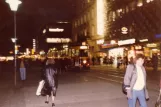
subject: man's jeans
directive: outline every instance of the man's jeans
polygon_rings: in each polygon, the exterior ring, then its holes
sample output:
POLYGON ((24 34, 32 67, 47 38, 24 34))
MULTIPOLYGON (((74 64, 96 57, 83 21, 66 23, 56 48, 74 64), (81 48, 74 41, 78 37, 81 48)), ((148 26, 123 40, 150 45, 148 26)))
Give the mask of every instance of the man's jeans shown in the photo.
POLYGON ((26 68, 20 68, 20 74, 21 80, 26 80, 26 68))
POLYGON ((128 103, 129 107, 136 107, 136 102, 138 98, 140 105, 140 107, 147 107, 145 96, 145 94, 144 89, 142 90, 137 91, 139 90, 133 90, 132 95, 132 99, 128 99, 128 103))

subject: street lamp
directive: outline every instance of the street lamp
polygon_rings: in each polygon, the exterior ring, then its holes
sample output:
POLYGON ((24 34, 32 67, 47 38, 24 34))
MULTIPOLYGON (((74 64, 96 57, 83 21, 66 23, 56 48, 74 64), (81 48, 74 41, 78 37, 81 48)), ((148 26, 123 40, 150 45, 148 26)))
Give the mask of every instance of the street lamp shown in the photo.
POLYGON ((16 39, 16 12, 18 8, 18 7, 22 2, 18 0, 6 0, 6 3, 8 3, 10 7, 10 8, 14 13, 14 40, 15 38, 14 45, 14 60, 15 58, 14 62, 15 60, 14 65, 14 83, 16 87, 17 81, 17 76, 16 72, 17 64, 17 59, 16 46, 16 42, 17 44, 16 39))

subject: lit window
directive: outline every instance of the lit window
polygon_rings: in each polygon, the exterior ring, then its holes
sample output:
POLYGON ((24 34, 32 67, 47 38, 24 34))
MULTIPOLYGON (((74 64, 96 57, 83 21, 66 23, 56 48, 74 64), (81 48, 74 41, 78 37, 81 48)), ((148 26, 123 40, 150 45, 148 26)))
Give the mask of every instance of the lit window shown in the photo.
POLYGON ((115 13, 116 12, 113 12, 112 19, 114 22, 116 17, 115 13))
POLYGON ((155 0, 146 0, 147 3, 149 3, 155 0))
POLYGON ((138 8, 139 7, 143 6, 143 0, 139 0, 137 4, 138 8))

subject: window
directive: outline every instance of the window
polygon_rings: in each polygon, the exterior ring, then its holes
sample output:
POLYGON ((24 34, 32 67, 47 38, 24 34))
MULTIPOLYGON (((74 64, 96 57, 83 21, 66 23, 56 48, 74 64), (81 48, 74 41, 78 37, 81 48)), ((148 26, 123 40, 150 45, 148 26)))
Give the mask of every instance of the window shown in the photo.
POLYGON ((126 13, 130 12, 129 11, 129 7, 127 5, 126 7, 126 13))
POLYGON ((78 20, 78 27, 80 24, 80 20, 78 20))
POLYGON ((139 7, 143 6, 143 0, 138 0, 137 6, 139 7))
POLYGON ((77 21, 75 21, 74 24, 75 27, 77 27, 77 21))
POLYGON ((135 1, 131 3, 130 6, 131 10, 135 10, 136 6, 136 5, 135 1))
POLYGON ((91 18, 94 18, 94 9, 92 9, 91 12, 91 18))
POLYGON ((80 21, 80 25, 81 24, 85 23, 83 21, 83 17, 81 17, 80 21))
POLYGON ((90 12, 88 12, 88 20, 90 20, 90 12))
POLYGON ((146 0, 147 3, 149 3, 155 0, 146 0))
POLYGON ((86 15, 85 13, 84 18, 84 22, 87 22, 86 15))
POLYGON ((94 31, 94 26, 92 26, 92 30, 91 33, 93 37, 95 32, 94 31))
POLYGON ((116 16, 115 12, 112 12, 112 20, 115 21, 116 16))

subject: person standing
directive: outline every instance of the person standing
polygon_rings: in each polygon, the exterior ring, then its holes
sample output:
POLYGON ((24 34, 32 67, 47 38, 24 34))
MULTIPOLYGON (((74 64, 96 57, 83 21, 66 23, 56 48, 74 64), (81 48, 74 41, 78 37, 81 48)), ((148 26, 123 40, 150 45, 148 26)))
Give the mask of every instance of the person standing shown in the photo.
POLYGON ((156 72, 158 69, 158 58, 157 54, 153 54, 152 58, 153 70, 154 71, 156 72))
POLYGON ((92 59, 93 67, 95 64, 95 57, 93 55, 92 59))
POLYGON ((26 79, 26 70, 24 62, 24 59, 22 57, 20 64, 20 76, 22 81, 25 81, 26 79))
POLYGON ((138 99, 140 103, 140 107, 147 107, 146 100, 147 99, 149 99, 148 92, 146 88, 146 71, 144 67, 143 68, 144 59, 144 55, 142 54, 138 54, 137 56, 136 54, 135 63, 133 64, 129 64, 127 67, 124 79, 124 83, 126 87, 127 93, 128 103, 129 107, 136 107, 136 100, 138 99))

